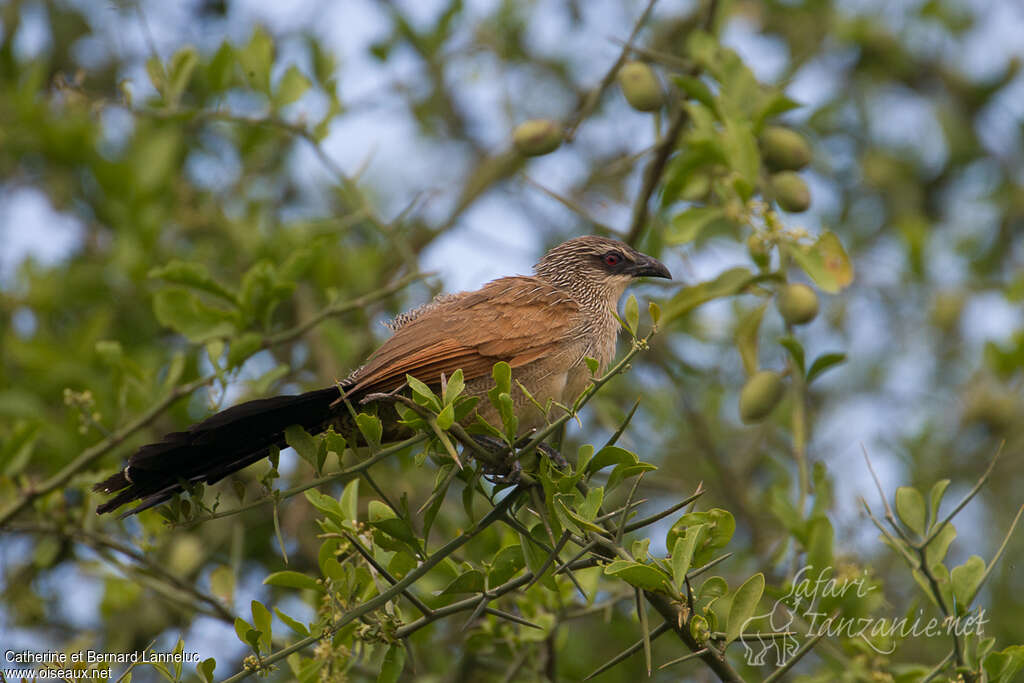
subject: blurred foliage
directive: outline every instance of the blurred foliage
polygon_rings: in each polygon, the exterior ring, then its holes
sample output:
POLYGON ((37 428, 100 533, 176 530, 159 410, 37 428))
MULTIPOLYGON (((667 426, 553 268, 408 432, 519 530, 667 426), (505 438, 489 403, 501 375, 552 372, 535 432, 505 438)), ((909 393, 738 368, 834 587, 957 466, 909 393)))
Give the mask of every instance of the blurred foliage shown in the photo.
MULTIPOLYGON (((436 3, 436 12, 414 11, 398 1, 365 7, 387 28, 362 58, 415 75, 380 83, 420 138, 443 150, 452 186, 420 185, 443 196, 440 212, 399 188, 338 166, 324 142, 365 104, 340 97, 343 66, 315 26, 226 31, 235 2, 202 2, 187 10, 218 33, 216 44, 155 49, 143 5, 9 0, 0 9, 0 205, 31 193, 77 225, 72 253, 54 263, 27 258, 0 279, 0 541, 4 573, 0 642, 42 651, 215 651, 216 661, 164 666, 165 678, 222 679, 247 665, 276 664, 272 680, 579 680, 631 645, 633 655, 600 675, 602 680, 632 680, 699 647, 729 648, 725 666, 694 658, 653 673, 662 680, 714 675, 760 681, 780 662, 751 660, 745 631, 807 630, 808 624, 761 616, 801 586, 801 567, 829 567, 836 582, 864 581, 867 590, 822 598, 816 612, 870 620, 985 614, 984 637, 824 638, 787 674, 801 680, 1010 680, 1024 664, 1021 540, 1013 535, 1024 482, 1023 326, 1024 137, 1018 111, 1005 103, 1022 89, 1019 59, 1001 56, 985 74, 973 73, 960 58, 997 8, 950 1, 845 4, 826 0, 693 3, 692 13, 581 3, 436 3), (614 231, 685 275, 651 294, 649 317, 632 300, 624 309, 632 372, 605 384, 558 445, 573 465, 561 473, 535 457, 523 465, 535 487, 496 497, 474 467, 452 467, 459 391, 415 390, 403 416, 421 430, 416 444, 377 450, 371 477, 365 453, 329 435, 288 434, 301 459, 255 465, 230 480, 124 522, 96 517, 90 484, 111 473, 132 449, 242 399, 326 385, 358 365, 381 340, 379 322, 444 288, 418 265, 426 249, 443 245, 484 199, 513 198, 545 247, 576 234, 614 231), (600 56, 541 47, 546 22, 554 21, 591 42, 617 38, 600 56), (855 445, 859 426, 879 423, 881 437, 867 445, 889 502, 853 505, 873 485, 855 445), (111 20, 148 38, 140 54, 104 44, 104 59, 86 58, 111 20), (354 620, 351 610, 389 591, 387 577, 413 577, 420 606, 402 597, 354 620), (479 67, 506 92, 495 112, 478 104, 468 74, 479 67), (623 535, 613 511, 638 499, 641 517, 669 509, 673 515, 623 535), (765 77, 749 53, 731 48, 746 39, 783 56, 778 72, 765 77), (573 577, 550 571, 561 563, 592 541, 573 577), (798 102, 793 91, 813 81, 813 102, 798 102), (487 515, 508 506, 519 529, 487 515), (296 641, 309 645, 286 658, 273 655, 296 641), (651 129, 647 143, 617 132, 651 129), (637 26, 608 25, 620 10, 637 26), (48 37, 37 50, 24 47, 40 31, 48 37), (382 205, 407 207, 385 219, 382 205), (702 489, 685 510, 673 506, 702 489)), ((48 226, 0 225, 10 245, 15 233, 48 226)), ((136 680, 156 680, 155 667, 137 667, 136 680)))

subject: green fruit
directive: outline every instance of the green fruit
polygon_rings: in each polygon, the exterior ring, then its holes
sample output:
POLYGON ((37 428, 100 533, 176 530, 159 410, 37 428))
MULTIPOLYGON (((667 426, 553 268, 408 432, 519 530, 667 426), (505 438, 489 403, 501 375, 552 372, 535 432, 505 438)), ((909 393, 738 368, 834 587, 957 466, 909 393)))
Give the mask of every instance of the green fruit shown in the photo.
POLYGON ((787 128, 776 126, 769 126, 764 129, 761 138, 761 144, 764 161, 769 168, 776 171, 789 170, 795 171, 804 168, 810 163, 812 156, 811 148, 805 139, 799 133, 787 128))
POLYGON ((817 315, 819 308, 818 297, 812 288, 804 284, 789 284, 780 290, 776 298, 776 307, 787 324, 794 325, 800 325, 812 321, 817 315))
POLYGON ((806 183, 797 173, 790 171, 785 171, 774 174, 770 177, 771 188, 780 207, 786 211, 796 213, 806 211, 810 204, 810 193, 806 183))
POLYGON ((746 423, 751 423, 761 421, 769 415, 782 397, 784 386, 780 375, 775 372, 762 370, 751 376, 742 389, 739 400, 739 410, 741 419, 746 423))
POLYGON ((513 143, 516 149, 525 156, 537 156, 550 153, 559 147, 563 139, 563 134, 559 125, 555 121, 544 119, 532 119, 524 122, 517 126, 513 134, 513 143))
POLYGON ((620 87, 627 101, 634 109, 645 112, 657 110, 661 107, 664 101, 664 95, 659 80, 651 67, 645 63, 637 61, 623 63, 617 74, 620 87))

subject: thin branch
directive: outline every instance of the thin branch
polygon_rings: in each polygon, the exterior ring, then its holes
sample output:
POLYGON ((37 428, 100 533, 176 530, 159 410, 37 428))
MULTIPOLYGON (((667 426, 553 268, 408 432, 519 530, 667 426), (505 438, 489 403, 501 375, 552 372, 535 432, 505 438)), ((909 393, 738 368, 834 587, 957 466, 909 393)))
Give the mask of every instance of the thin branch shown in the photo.
POLYGON ((1000 445, 984 473, 972 488, 956 506, 940 523, 936 525, 928 536, 921 545, 924 547, 931 543, 941 532, 944 528, 973 498, 981 489, 989 478, 999 457, 1000 457, 1005 441, 1000 444, 1000 445))
POLYGON ((823 628, 812 638, 805 641, 789 660, 773 671, 771 675, 764 679, 763 683, 773 683, 778 681, 810 651, 827 633, 827 629, 823 628))
POLYGON ((639 239, 647 221, 648 211, 648 204, 663 173, 670 155, 674 149, 676 141, 688 120, 688 115, 685 107, 679 106, 673 115, 667 131, 656 146, 654 156, 648 163, 644 170, 642 186, 633 206, 630 228, 624 241, 628 244, 635 246, 639 239))
POLYGON ((587 675, 581 680, 586 681, 595 677, 631 656, 641 649, 646 647, 649 648, 649 644, 672 628, 667 622, 662 622, 643 638, 634 643, 602 665, 587 675))
POLYGON ((191 527, 203 522, 235 515, 280 500, 292 497, 309 489, 340 480, 347 480, 362 473, 380 461, 427 439, 426 435, 419 434, 406 440, 392 445, 379 451, 372 457, 360 463, 330 475, 323 476, 277 493, 277 495, 269 495, 233 509, 215 512, 183 522, 184 527, 191 527))
POLYGON ((174 589, 190 596, 197 602, 207 606, 214 616, 229 623, 234 623, 235 616, 216 599, 198 590, 194 585, 181 579, 170 572, 159 563, 135 548, 101 533, 81 528, 67 528, 52 524, 15 524, 9 530, 16 532, 47 534, 56 534, 68 539, 96 549, 105 548, 126 556, 140 566, 134 569, 150 573, 153 577, 169 585, 174 589))
POLYGON ((2 527, 35 499, 62 487, 76 474, 121 444, 137 432, 147 426, 171 406, 174 402, 216 379, 216 374, 210 374, 174 388, 161 400, 140 417, 116 431, 110 436, 84 451, 80 455, 54 475, 38 485, 30 485, 27 491, 17 500, 0 513, 0 527, 2 527))
POLYGON ((443 546, 389 589, 351 609, 318 634, 306 637, 289 646, 260 659, 257 665, 243 670, 226 679, 221 683, 236 683, 286 658, 291 654, 302 650, 323 639, 330 637, 346 624, 383 606, 402 593, 437 565, 505 514, 522 492, 521 488, 517 487, 498 503, 491 511, 464 534, 456 537, 443 546))
POLYGON ((565 127, 565 139, 570 142, 574 139, 577 129, 581 123, 593 113, 605 91, 610 87, 615 80, 620 68, 628 58, 631 46, 650 15, 657 0, 650 0, 642 13, 635 23, 629 36, 625 42, 619 56, 602 78, 598 85, 587 94, 585 99, 577 112, 565 127))
POLYGON ((699 484, 697 489, 692 495, 673 505, 665 510, 627 525, 624 532, 632 532, 655 523, 679 510, 693 502, 705 493, 705 489, 699 484))

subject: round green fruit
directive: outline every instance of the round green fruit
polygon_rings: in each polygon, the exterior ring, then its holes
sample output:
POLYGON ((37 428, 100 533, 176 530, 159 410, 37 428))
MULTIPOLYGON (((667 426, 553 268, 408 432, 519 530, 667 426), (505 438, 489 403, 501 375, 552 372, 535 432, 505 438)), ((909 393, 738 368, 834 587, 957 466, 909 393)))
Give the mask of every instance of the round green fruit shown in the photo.
POLYGON ((810 145, 799 133, 787 128, 776 126, 767 126, 761 134, 761 144, 764 161, 769 168, 776 171, 789 170, 796 171, 805 167, 810 163, 812 156, 810 145))
POLYGON ((814 289, 804 284, 789 284, 782 288, 776 296, 776 307, 787 324, 794 325, 799 325, 808 323, 816 317, 819 309, 819 301, 814 289))
POLYGON ((561 128, 556 122, 546 119, 532 119, 519 124, 513 132, 513 143, 517 151, 525 156, 537 156, 550 153, 559 147, 563 139, 563 134, 561 128))
POLYGON ((790 171, 783 171, 770 176, 771 188, 780 207, 786 211, 797 213, 805 211, 809 208, 811 199, 807 184, 797 173, 790 171))
POLYGON ((664 94, 660 83, 652 68, 648 64, 637 61, 625 62, 617 74, 620 87, 628 103, 636 110, 647 112, 659 109, 664 101, 664 94))
POLYGON ((769 415, 779 402, 783 394, 784 385, 779 374, 775 372, 762 370, 751 376, 742 389, 739 400, 739 410, 741 419, 746 423, 753 423, 763 420, 769 415))

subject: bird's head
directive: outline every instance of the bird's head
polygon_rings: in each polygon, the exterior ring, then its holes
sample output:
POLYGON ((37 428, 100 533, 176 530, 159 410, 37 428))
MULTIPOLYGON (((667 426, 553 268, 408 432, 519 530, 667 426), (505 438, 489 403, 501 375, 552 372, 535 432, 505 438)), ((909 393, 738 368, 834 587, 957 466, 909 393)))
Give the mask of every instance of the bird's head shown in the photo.
POLYGON ((671 275, 664 264, 618 240, 597 236, 584 236, 567 241, 551 249, 535 266, 535 275, 555 285, 579 292, 600 292, 614 304, 632 280, 639 277, 657 277, 670 279, 671 275))

